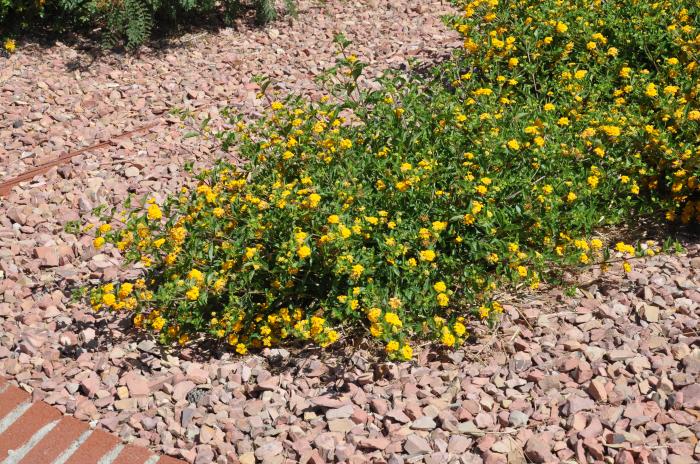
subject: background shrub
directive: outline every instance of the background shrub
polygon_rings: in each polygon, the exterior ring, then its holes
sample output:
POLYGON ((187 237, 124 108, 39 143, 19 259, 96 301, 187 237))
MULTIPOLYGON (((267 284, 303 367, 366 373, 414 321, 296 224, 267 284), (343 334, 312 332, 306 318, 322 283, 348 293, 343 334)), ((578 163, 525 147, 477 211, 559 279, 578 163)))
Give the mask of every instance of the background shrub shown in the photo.
MULTIPOLYGON (((61 33, 72 30, 90 30, 99 29, 105 44, 110 47, 123 44, 130 48, 135 48, 149 39, 156 30, 165 31, 187 24, 205 23, 212 18, 217 18, 226 24, 245 11, 247 6, 254 8, 256 20, 259 24, 264 24, 276 18, 275 4, 273 0, 252 0, 250 6, 240 0, 39 0, 0 0, 0 31, 19 33, 23 32, 34 33, 40 28, 53 33, 61 33)), ((289 4, 294 4, 293 0, 289 0, 289 4)))
POLYGON ((224 161, 199 175, 197 186, 159 204, 152 199, 117 216, 106 216, 95 237, 96 248, 111 242, 144 276, 136 281, 107 283, 93 289, 90 300, 96 310, 134 311, 134 324, 157 333, 163 342, 187 343, 193 336, 225 341, 240 352, 293 339, 310 340, 325 346, 354 329, 363 328, 383 344, 390 357, 409 359, 411 338, 427 338, 453 348, 465 340, 470 325, 495 322, 503 308, 494 297, 497 289, 535 287, 567 267, 622 258, 626 271, 632 267, 627 258, 656 251, 647 244, 606 243, 595 235, 596 228, 649 215, 688 222, 700 216, 698 181, 700 153, 697 5, 691 1, 653 2, 644 0, 504 2, 477 0, 462 5, 463 13, 448 20, 464 37, 464 47, 426 78, 396 73, 385 74, 378 91, 366 91, 356 85, 364 64, 345 50, 349 43, 339 37, 343 55, 325 79, 335 97, 315 103, 296 97, 270 103, 268 116, 249 124, 232 117, 232 130, 219 135, 226 147, 234 143, 248 163, 243 171, 224 161))

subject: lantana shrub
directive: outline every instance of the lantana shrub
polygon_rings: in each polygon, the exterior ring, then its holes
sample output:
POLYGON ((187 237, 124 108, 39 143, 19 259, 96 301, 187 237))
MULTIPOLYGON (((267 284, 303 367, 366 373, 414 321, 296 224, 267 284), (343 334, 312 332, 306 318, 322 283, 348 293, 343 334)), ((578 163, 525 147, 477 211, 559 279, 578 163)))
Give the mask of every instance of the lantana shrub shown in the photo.
POLYGON ((162 341, 186 343, 194 336, 221 340, 240 353, 298 338, 327 346, 358 327, 382 343, 391 358, 408 359, 412 357, 411 339, 430 339, 452 348, 464 342, 471 325, 495 322, 504 308, 494 298, 497 288, 536 287, 557 269, 654 252, 650 247, 605 243, 594 235, 596 228, 651 214, 688 223, 700 216, 698 194, 700 114, 698 102, 698 5, 690 1, 533 1, 505 2, 477 0, 460 6, 462 12, 447 21, 464 36, 464 47, 425 77, 387 72, 376 91, 357 86, 363 64, 343 46, 341 59, 328 75, 335 97, 312 102, 296 97, 271 102, 267 115, 252 124, 231 117, 232 129, 220 135, 226 147, 234 143, 247 164, 241 169, 224 160, 198 176, 198 185, 158 204, 152 199, 117 216, 103 218, 108 224, 123 219, 122 227, 99 226, 94 246, 116 245, 125 261, 143 270, 142 279, 101 284, 90 293, 95 310, 131 311, 136 326, 158 333, 162 341))

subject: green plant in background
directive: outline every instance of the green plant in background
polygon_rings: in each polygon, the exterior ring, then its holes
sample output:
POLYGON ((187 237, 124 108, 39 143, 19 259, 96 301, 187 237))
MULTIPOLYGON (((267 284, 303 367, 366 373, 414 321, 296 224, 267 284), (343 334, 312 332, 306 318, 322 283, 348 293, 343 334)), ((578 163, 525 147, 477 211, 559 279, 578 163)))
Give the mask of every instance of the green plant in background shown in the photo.
POLYGON ((256 17, 256 22, 262 25, 274 20, 277 16, 277 14, 274 3, 274 0, 254 0, 255 5, 256 17))
POLYGON ((359 327, 383 344, 390 358, 411 359, 413 339, 430 339, 452 348, 464 342, 471 327, 496 322, 502 310, 496 290, 534 287, 568 267, 619 260, 631 271, 631 257, 657 253, 656 243, 606 243, 595 235, 596 228, 651 214, 686 223, 700 218, 700 110, 698 4, 688 1, 653 3, 645 0, 585 1, 526 0, 518 3, 477 0, 462 4, 462 13, 448 21, 464 38, 464 47, 425 78, 390 71, 380 81, 379 91, 357 86, 364 64, 347 50, 349 43, 339 36, 343 56, 324 78, 333 95, 315 103, 295 96, 270 102, 268 115, 250 124, 231 116, 232 130, 219 134, 225 147, 234 144, 248 163, 242 170, 223 160, 198 176, 198 183, 159 204, 153 199, 102 218, 93 241, 96 249, 112 243, 130 264, 142 270, 142 276, 134 281, 107 282, 91 290, 90 300, 95 310, 132 312, 135 325, 156 333, 162 341, 186 343, 195 336, 227 341, 238 353, 299 338, 326 346, 359 327))
MULTIPOLYGON (((240 0, 225 0, 221 2, 214 0, 93 0, 22 0, 18 1, 0 0, 0 28, 19 32, 43 29, 58 33, 62 33, 70 30, 97 29, 101 31, 104 43, 108 47, 124 44, 129 48, 134 49, 152 37, 154 30, 171 30, 180 25, 206 20, 210 18, 221 18, 228 23, 245 12, 244 6, 240 0)), ((275 19, 277 15, 273 0, 252 0, 255 11, 256 21, 260 24, 265 24, 275 19)), ((287 9, 292 15, 296 12, 294 0, 287 0, 287 9)))

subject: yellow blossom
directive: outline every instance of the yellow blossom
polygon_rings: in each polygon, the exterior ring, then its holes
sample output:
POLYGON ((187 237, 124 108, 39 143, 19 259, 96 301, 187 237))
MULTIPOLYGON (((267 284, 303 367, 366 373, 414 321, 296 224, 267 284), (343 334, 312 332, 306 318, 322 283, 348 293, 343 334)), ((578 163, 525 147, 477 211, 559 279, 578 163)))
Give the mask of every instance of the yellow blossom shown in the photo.
POLYGON ((299 258, 304 259, 310 256, 311 254, 311 250, 309 246, 303 245, 297 250, 297 254, 299 258))
POLYGON ((393 340, 386 344, 386 352, 389 353, 393 353, 399 350, 399 344, 397 341, 393 340))
POLYGON ((199 297, 200 291, 198 287, 196 286, 192 286, 186 293, 185 297, 186 296, 188 300, 193 301, 197 300, 199 297))
POLYGON ((13 53, 15 51, 16 47, 16 43, 14 39, 9 39, 9 38, 5 40, 4 45, 3 45, 5 50, 9 53, 13 53))
POLYGON ((413 352, 412 348, 408 345, 404 345, 401 350, 401 354, 404 360, 409 360, 413 357, 413 352))
POLYGON ((154 203, 153 203, 148 207, 147 211, 147 215, 148 219, 153 220, 160 220, 162 217, 162 212, 158 205, 154 203))

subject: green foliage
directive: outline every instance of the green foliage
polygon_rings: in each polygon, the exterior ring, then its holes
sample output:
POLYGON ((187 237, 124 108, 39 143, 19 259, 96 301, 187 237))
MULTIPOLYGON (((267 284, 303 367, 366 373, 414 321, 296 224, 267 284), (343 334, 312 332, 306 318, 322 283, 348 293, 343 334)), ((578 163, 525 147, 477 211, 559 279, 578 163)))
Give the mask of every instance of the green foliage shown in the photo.
MULTIPOLYGON (((183 24, 219 18, 228 24, 246 11, 240 0, 224 0, 220 2, 215 0, 58 0, 50 1, 22 0, 18 1, 0 0, 0 30, 18 33, 44 28, 59 33, 73 29, 98 28, 102 31, 103 39, 106 46, 111 47, 123 44, 132 49, 137 47, 149 39, 155 30, 168 30, 183 24)), ((273 0, 252 0, 257 23, 265 24, 277 18, 273 0)), ((287 10, 294 13, 295 0, 287 0, 287 10)))
POLYGON ((255 4, 256 18, 256 22, 262 25, 272 21, 276 18, 277 15, 274 4, 274 0, 254 0, 255 4))
MULTIPOLYGON (((333 95, 315 103, 296 96, 270 103, 266 116, 250 124, 231 116, 231 130, 219 134, 225 147, 235 144, 238 154, 249 161, 243 170, 225 161, 199 174, 197 185, 158 204, 152 198, 120 215, 105 215, 94 240, 97 248, 113 244, 127 262, 143 271, 137 281, 107 282, 91 291, 91 302, 95 310, 134 311, 134 324, 157 333, 163 342, 186 342, 194 335, 225 341, 239 352, 301 338, 326 346, 353 329, 363 328, 384 345, 390 357, 410 359, 412 338, 431 339, 451 348, 465 341, 468 327, 496 322, 503 308, 498 301, 498 290, 535 287, 575 265, 620 263, 629 272, 632 257, 659 252, 657 243, 606 243, 595 235, 596 228, 649 215, 687 222, 700 218, 700 122, 697 5, 689 1, 652 3, 646 0, 583 1, 527 0, 518 3, 475 0, 448 22, 464 37, 464 47, 424 78, 388 71, 376 91, 358 86, 364 64, 346 50, 350 43, 340 35, 341 57, 323 79, 333 95)), ((269 93, 269 80, 262 80, 263 92, 269 93)))

